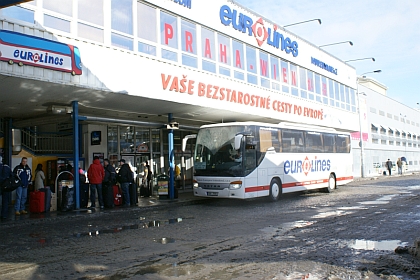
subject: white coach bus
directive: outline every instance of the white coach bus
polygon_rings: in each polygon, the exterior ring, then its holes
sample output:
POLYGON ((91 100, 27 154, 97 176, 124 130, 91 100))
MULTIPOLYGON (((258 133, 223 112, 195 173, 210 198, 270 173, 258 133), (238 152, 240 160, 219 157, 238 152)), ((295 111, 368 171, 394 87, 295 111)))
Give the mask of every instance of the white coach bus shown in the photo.
POLYGON ((194 172, 193 191, 195 196, 243 199, 268 196, 271 200, 276 201, 284 193, 316 189, 322 189, 330 193, 338 186, 353 181, 352 169, 351 139, 349 133, 337 132, 335 129, 287 123, 273 124, 250 122, 236 122, 201 126, 197 135, 189 135, 184 140, 184 147, 188 138, 196 138, 196 143, 194 157, 194 172))

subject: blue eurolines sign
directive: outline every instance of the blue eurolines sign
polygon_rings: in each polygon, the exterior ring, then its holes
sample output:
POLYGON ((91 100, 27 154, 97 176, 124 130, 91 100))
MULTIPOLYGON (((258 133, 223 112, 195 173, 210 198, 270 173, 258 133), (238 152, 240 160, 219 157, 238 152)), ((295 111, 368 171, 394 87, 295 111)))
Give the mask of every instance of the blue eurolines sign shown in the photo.
POLYGON ((315 58, 311 57, 311 63, 323 69, 336 75, 337 75, 338 70, 335 68, 315 58))
POLYGON ((171 0, 175 3, 179 3, 178 4, 183 6, 189 9, 191 9, 191 4, 192 0, 171 0))
POLYGON ((264 22, 262 18, 260 18, 255 22, 248 16, 241 13, 234 9, 232 9, 227 5, 223 5, 220 9, 219 15, 221 23, 227 26, 232 26, 236 30, 241 32, 255 37, 259 46, 261 46, 265 41, 269 45, 282 51, 284 51, 288 54, 292 53, 293 57, 298 57, 298 44, 296 41, 292 41, 289 37, 285 37, 284 35, 277 31, 277 27, 275 24, 273 28, 263 26, 264 22))

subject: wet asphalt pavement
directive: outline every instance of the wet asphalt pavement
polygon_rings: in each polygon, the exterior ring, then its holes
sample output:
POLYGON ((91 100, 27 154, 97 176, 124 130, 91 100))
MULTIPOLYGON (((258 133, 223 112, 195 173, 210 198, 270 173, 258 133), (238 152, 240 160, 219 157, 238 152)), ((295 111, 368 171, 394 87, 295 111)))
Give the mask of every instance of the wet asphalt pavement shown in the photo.
POLYGON ((277 203, 269 203, 264 199, 255 199, 247 201, 194 198, 190 190, 180 194, 178 199, 172 201, 155 198, 140 198, 140 206, 128 208, 115 208, 111 210, 88 210, 65 213, 30 214, 0 224, 0 274, 2 279, 420 279, 419 260, 408 253, 396 254, 393 250, 399 246, 411 246, 419 235, 420 217, 419 197, 420 184, 418 175, 358 181, 342 187, 331 194, 315 192, 284 195, 277 203))

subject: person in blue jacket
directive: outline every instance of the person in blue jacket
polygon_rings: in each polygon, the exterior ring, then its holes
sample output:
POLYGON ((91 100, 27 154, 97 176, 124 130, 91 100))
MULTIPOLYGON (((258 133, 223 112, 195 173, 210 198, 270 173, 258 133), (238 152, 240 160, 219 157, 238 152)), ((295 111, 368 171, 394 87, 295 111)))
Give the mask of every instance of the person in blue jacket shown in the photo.
MULTIPOLYGON (((0 190, 0 195, 2 195, 2 199, 1 218, 3 220, 7 220, 8 218, 8 211, 9 205, 11 198, 11 192, 1 192, 0 190)), ((2 158, 0 155, 0 182, 2 182, 6 179, 11 177, 12 173, 11 168, 7 165, 2 163, 2 158)))
POLYGON ((13 173, 17 175, 21 180, 21 186, 16 189, 15 215, 27 214, 28 213, 25 209, 25 205, 27 198, 28 189, 28 185, 32 184, 32 175, 30 167, 27 164, 27 158, 22 156, 21 163, 14 168, 13 173))

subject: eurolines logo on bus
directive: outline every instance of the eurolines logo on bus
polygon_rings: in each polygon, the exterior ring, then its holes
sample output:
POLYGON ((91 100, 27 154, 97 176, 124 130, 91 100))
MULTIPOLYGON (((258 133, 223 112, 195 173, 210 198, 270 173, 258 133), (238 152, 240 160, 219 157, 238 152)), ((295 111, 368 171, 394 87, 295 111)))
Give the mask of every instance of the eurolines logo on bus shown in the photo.
POLYGON ((295 161, 291 160, 292 161, 286 160, 284 163, 284 173, 287 174, 292 174, 303 173, 307 176, 309 172, 312 172, 329 171, 331 167, 331 163, 329 159, 327 160, 323 159, 323 160, 315 158, 316 159, 310 160, 307 155, 306 157, 303 161, 299 160, 295 161))
POLYGON ((220 9, 219 17, 222 23, 226 26, 232 25, 234 29, 247 34, 255 37, 259 46, 260 46, 266 41, 268 45, 276 48, 286 52, 287 54, 292 53, 293 57, 298 57, 298 43, 283 35, 277 31, 277 26, 274 25, 273 29, 265 27, 262 18, 258 19, 254 24, 252 18, 241 13, 238 14, 238 10, 232 9, 228 5, 223 5, 220 9))

